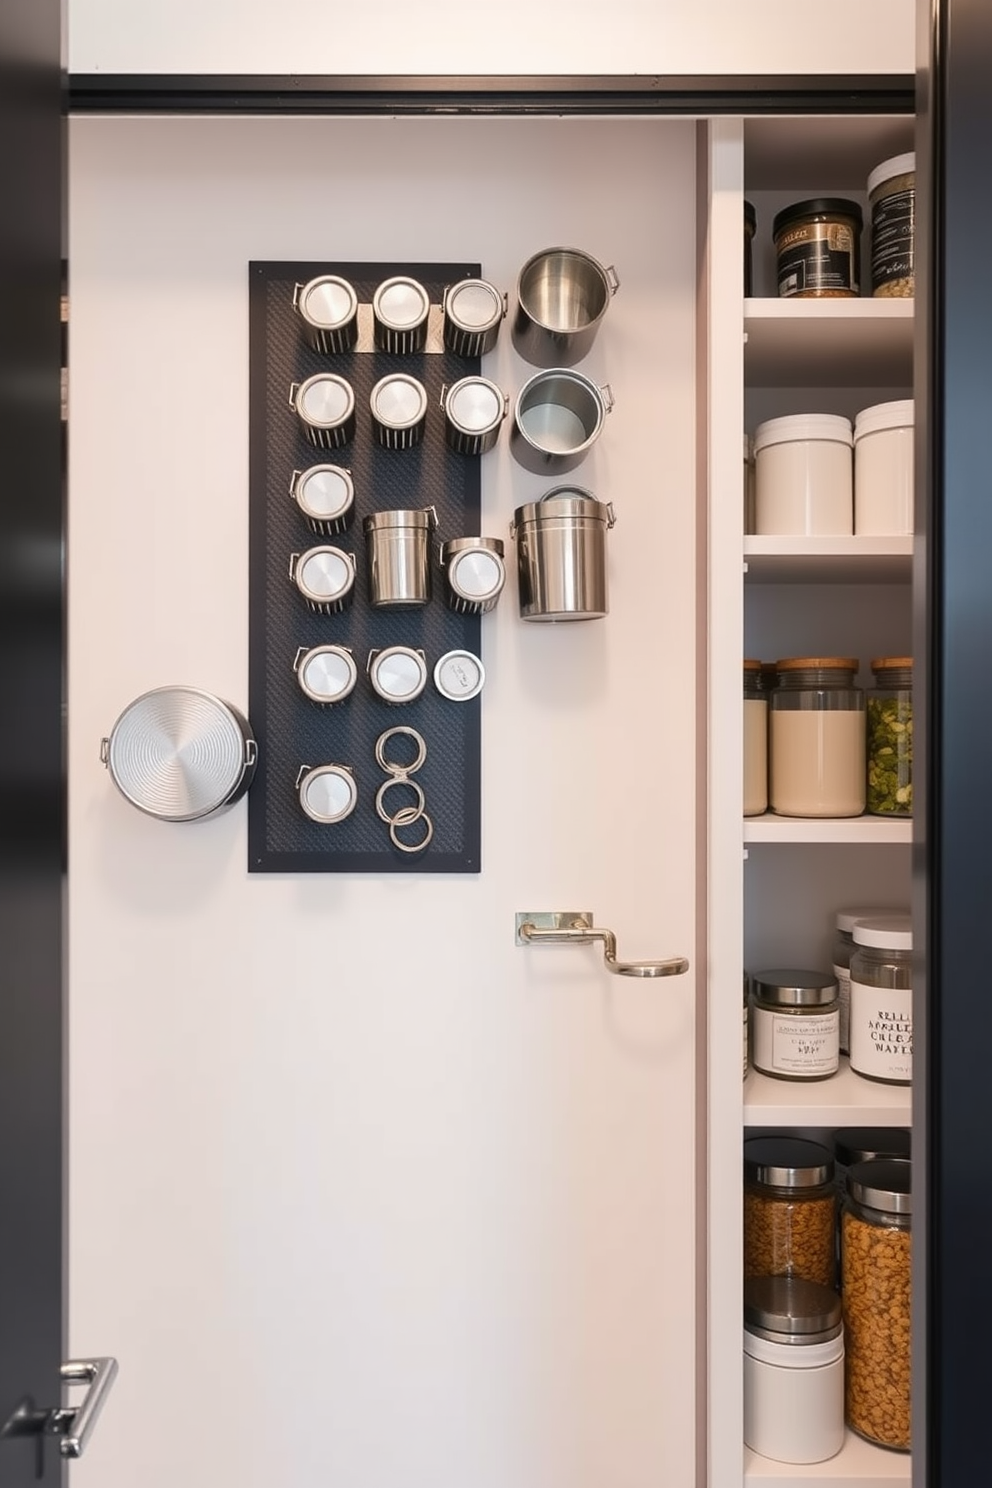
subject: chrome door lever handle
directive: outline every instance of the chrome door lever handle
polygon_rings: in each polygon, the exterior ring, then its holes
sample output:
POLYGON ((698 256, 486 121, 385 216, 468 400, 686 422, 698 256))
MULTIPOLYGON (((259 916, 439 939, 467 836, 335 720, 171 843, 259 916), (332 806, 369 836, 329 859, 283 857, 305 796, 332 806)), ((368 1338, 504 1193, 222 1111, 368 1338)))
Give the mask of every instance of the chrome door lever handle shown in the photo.
POLYGON ((517 945, 529 945, 538 943, 583 945, 602 941, 605 964, 611 973, 623 976, 642 978, 654 978, 684 974, 689 968, 689 961, 682 956, 650 961, 621 961, 617 959, 616 937, 612 930, 594 926, 594 913, 586 911, 543 911, 539 912, 517 912, 515 922, 515 940, 517 945))
POLYGON ((118 1372, 118 1361, 111 1357, 97 1357, 88 1359, 69 1361, 61 1365, 60 1375, 64 1385, 83 1384, 89 1386, 82 1401, 77 1407, 59 1407, 51 1414, 48 1430, 60 1437, 59 1449, 62 1458, 75 1459, 82 1455, 118 1372))

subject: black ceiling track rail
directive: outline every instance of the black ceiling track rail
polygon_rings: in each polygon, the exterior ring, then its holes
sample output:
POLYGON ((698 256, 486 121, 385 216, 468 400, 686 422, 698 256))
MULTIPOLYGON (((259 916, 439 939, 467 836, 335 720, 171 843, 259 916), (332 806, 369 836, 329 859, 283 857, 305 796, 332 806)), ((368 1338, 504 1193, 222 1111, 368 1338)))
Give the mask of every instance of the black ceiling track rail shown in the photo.
POLYGON ((844 76, 388 76, 77 74, 69 77, 69 107, 71 113, 228 114, 429 115, 433 114, 549 116, 623 114, 712 116, 798 114, 912 114, 915 107, 914 78, 904 74, 844 76))

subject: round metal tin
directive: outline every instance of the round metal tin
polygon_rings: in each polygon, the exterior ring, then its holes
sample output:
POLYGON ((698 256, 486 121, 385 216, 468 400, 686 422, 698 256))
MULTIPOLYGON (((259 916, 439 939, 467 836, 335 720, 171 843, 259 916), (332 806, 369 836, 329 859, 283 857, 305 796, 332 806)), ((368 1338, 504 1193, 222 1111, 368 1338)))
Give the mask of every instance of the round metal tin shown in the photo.
POLYGON ((448 445, 459 453, 473 455, 485 453, 496 444, 500 428, 508 410, 508 398, 494 382, 480 376, 467 376, 454 384, 442 394, 442 406, 445 418, 445 435, 448 445))
POLYGON ((472 357, 484 355, 496 346, 501 323, 507 311, 507 299, 490 282, 477 278, 468 278, 445 288, 442 305, 443 317, 443 336, 445 347, 459 356, 472 357))
POLYGON ((370 394, 370 408, 374 433, 379 443, 388 449, 405 449, 419 443, 424 434, 428 401, 426 389, 419 379, 404 373, 386 375, 376 383, 370 394))
POLYGON ((329 644, 312 648, 300 656, 295 669, 300 686, 305 695, 314 702, 323 705, 331 705, 342 701, 350 695, 357 682, 357 667, 350 650, 345 646, 329 644))
POLYGON ((442 545, 441 558, 448 590, 448 606, 460 613, 485 613, 494 609, 505 583, 504 545, 500 539, 479 537, 454 539, 442 545))
POLYGON ((395 275, 379 284, 373 295, 373 332, 375 344, 379 349, 396 354, 408 354, 421 351, 426 343, 430 306, 429 296, 423 285, 413 277, 395 275))
POLYGON ((333 354, 349 350, 356 344, 358 337, 358 300, 354 289, 348 281, 336 275, 321 275, 296 288, 294 295, 294 306, 303 321, 306 340, 314 349, 326 354, 333 354))
POLYGON ((481 659, 473 653, 466 650, 451 650, 443 655, 436 663, 433 674, 434 685, 441 696, 453 702, 465 702, 477 696, 483 689, 485 682, 485 671, 481 659))
POLYGON ((327 545, 311 548, 296 558, 293 576, 300 593, 312 609, 326 613, 338 612, 350 604, 354 596, 355 561, 353 556, 336 547, 327 545))
POLYGON ((313 530, 321 535, 330 536, 347 530, 355 517, 354 484, 349 470, 332 464, 318 464, 301 471, 294 471, 291 492, 301 513, 313 530))
POLYGON ((373 688, 380 697, 390 704, 404 704, 414 701, 423 692, 427 679, 427 666, 422 653, 410 647, 397 645, 372 654, 369 661, 369 677, 373 688))
POLYGON ((301 808, 314 821, 324 826, 342 821, 350 815, 356 806, 358 794, 356 782, 350 768, 335 764, 329 764, 311 768, 299 779, 298 792, 301 808))
POLYGON ((318 373, 292 388, 291 403, 297 414, 306 437, 314 444, 326 448, 337 448, 348 442, 355 433, 355 400, 353 388, 344 378, 332 373, 318 373))

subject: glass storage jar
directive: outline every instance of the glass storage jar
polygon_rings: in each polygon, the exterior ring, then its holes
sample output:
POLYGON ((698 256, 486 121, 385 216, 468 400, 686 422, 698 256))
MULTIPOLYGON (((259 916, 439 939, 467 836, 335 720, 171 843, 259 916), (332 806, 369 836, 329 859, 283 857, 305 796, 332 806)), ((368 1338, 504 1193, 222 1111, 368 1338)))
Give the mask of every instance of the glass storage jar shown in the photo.
POLYGON ((789 816, 820 818, 849 817, 862 814, 865 808, 865 694, 853 684, 859 663, 852 657, 802 657, 782 659, 777 663, 778 685, 770 696, 769 737, 769 800, 772 811, 789 816))
POLYGON ((893 1449, 910 1450, 911 1429, 911 1163, 879 1160, 856 1164, 849 1170, 841 1220, 841 1291, 846 1339, 845 1402, 847 1424, 853 1431, 872 1442, 893 1449))
POLYGON ((833 1158, 824 1146, 806 1139, 785 1136, 754 1137, 744 1142, 744 1276, 794 1275, 827 1286, 835 1285, 836 1199, 833 1158))
POLYGON ((889 914, 891 910, 879 908, 840 910, 836 912, 835 921, 837 934, 834 945, 832 970, 838 984, 839 996, 839 1047, 841 1053, 849 1053, 850 985, 850 963, 854 948, 853 929, 859 921, 889 914))
POLYGON ((777 213, 773 221, 773 237, 776 249, 778 292, 780 297, 852 297, 860 294, 860 243, 863 218, 861 207, 851 199, 821 197, 797 202, 777 213))
POLYGON ((839 1065, 839 1008, 837 983, 834 978, 817 971, 795 970, 772 970, 753 973, 753 1060, 755 1069, 775 1078, 798 1080, 822 1080, 836 1073, 839 1065))
POLYGON ((912 657, 878 657, 870 662, 876 683, 866 697, 867 780, 867 809, 870 814, 911 818, 913 811, 912 761, 913 751, 912 657))
POLYGON ((744 766, 743 787, 743 815, 750 816, 761 814, 767 810, 768 800, 767 756, 768 701, 760 686, 761 662, 755 659, 745 659, 743 663, 743 696, 744 700, 743 749, 744 766))
POLYGON ((886 160, 872 171, 867 182, 870 217, 872 296, 877 297, 912 297, 915 289, 915 153, 910 152, 886 160))
POLYGON ((844 1345, 841 1301, 835 1290, 795 1277, 754 1277, 744 1283, 744 1443, 754 1451, 774 1461, 799 1464, 822 1462, 836 1455, 844 1443, 844 1345))
POLYGON ((909 915, 888 915, 860 921, 853 929, 855 947, 850 966, 850 1061, 852 1070, 865 1077, 887 1083, 910 1084, 912 1079, 912 923, 909 915))
POLYGON ((840 1128, 834 1133, 833 1146, 838 1188, 841 1198, 846 1191, 847 1172, 855 1165, 864 1162, 882 1160, 909 1161, 911 1156, 911 1131, 907 1128, 893 1127, 840 1128))

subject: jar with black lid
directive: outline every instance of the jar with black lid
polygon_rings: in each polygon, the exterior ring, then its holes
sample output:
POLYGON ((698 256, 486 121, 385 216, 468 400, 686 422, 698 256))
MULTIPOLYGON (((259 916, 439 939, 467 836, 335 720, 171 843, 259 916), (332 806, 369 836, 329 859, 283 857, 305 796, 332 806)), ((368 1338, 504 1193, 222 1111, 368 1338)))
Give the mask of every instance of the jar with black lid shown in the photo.
POLYGON ((846 1188, 846 1173, 858 1163, 883 1160, 894 1161, 909 1161, 911 1157, 911 1131, 907 1128, 897 1127, 839 1128, 834 1134, 834 1155, 839 1187, 846 1188))
POLYGON ((744 204, 744 293, 745 297, 750 297, 753 292, 752 261, 752 242, 756 232, 757 220, 755 206, 745 199, 744 204))
POLYGON ((835 1291, 799 1277, 752 1277, 744 1283, 744 1443, 755 1452, 774 1461, 798 1464, 822 1462, 836 1455, 844 1444, 844 1345, 841 1300, 835 1291))
POLYGON ((836 1074, 839 1066, 839 997, 837 983, 833 976, 815 970, 762 970, 753 974, 753 1013, 752 1056, 755 1069, 775 1078, 794 1080, 821 1080, 836 1074))
POLYGON ((865 693, 854 685, 858 661, 849 657, 803 657, 781 659, 777 664, 778 685, 770 695, 769 736, 769 802, 772 811, 783 815, 816 818, 861 816, 865 806, 865 693))
POLYGON ((860 292, 860 261, 863 214, 858 203, 845 198, 819 197, 794 203, 776 214, 773 224, 773 237, 776 249, 778 290, 779 297, 857 297, 860 292))
POLYGON ((817 1142, 789 1136, 754 1137, 744 1142, 744 1276, 795 1275, 828 1287, 835 1284, 836 1192, 834 1182, 834 1161, 829 1151, 817 1142))

